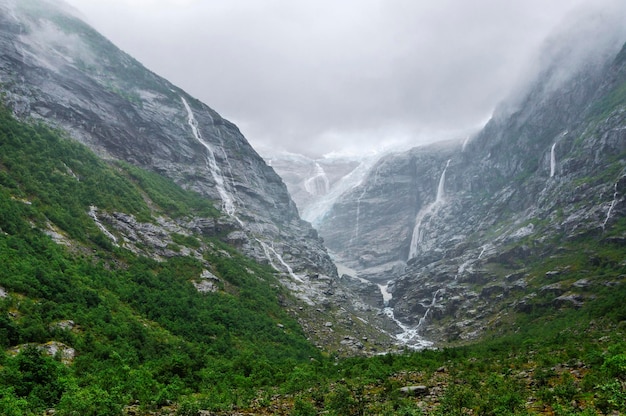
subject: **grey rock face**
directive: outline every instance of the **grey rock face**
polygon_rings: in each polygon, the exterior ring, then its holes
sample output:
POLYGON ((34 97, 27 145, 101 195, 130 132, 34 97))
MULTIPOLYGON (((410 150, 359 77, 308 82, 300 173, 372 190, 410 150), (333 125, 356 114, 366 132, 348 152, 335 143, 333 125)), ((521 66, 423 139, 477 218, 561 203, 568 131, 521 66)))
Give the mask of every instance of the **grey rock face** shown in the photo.
MULTIPOLYGON (((382 158, 370 171, 361 185, 344 194, 336 203, 319 227, 329 249, 337 255, 338 261, 360 271, 360 275, 375 281, 383 281, 393 269, 399 267, 398 262, 405 262, 409 255, 413 226, 418 210, 435 202, 438 188, 438 180, 454 150, 453 145, 447 143, 436 146, 436 150, 418 148, 403 154, 391 155, 382 158)), ((425 229, 428 221, 424 221, 425 229)))
POLYGON ((301 220, 282 180, 258 155, 235 126, 205 105, 170 83, 144 68, 141 64, 122 52, 88 26, 64 11, 44 2, 28 4, 11 0, 2 0, 0 4, 0 47, 3 52, 0 58, 0 82, 7 102, 19 117, 40 119, 63 129, 105 158, 125 161, 170 177, 183 187, 194 190, 212 199, 218 207, 224 208, 226 198, 231 200, 237 220, 233 220, 231 227, 240 229, 248 235, 248 244, 241 242, 240 249, 262 258, 256 239, 272 242, 277 253, 293 262, 289 265, 298 273, 318 272, 336 277, 335 268, 316 233, 309 224, 301 220))
MULTIPOLYGON (((307 332, 313 333, 329 318, 337 319, 334 328, 338 334, 354 331, 350 319, 362 316, 373 322, 378 319, 375 312, 368 311, 355 293, 340 282, 336 269, 316 231, 302 219, 283 182, 249 144, 235 125, 224 119, 216 112, 166 80, 152 73, 59 5, 45 1, 0 0, 0 88, 2 100, 20 118, 45 122, 67 132, 70 137, 83 143, 105 159, 130 163, 168 177, 184 188, 196 191, 211 200, 224 214, 218 218, 161 218, 157 224, 141 223, 128 214, 103 212, 94 206, 89 214, 113 244, 156 259, 182 255, 201 256, 203 247, 197 250, 179 246, 172 240, 172 234, 218 236, 251 258, 273 266, 278 272, 280 281, 304 304, 327 305, 323 314, 303 316, 300 321, 307 332)), ((386 344, 390 338, 382 331, 363 329, 363 334, 386 344)), ((201 277, 195 282, 199 291, 212 291, 218 283, 201 277)), ((324 192, 325 181, 314 180, 309 185, 314 194, 324 192)), ((61 244, 67 240, 51 226, 49 231, 61 244)))
MULTIPOLYGON (((538 293, 527 293, 527 263, 559 253, 558 241, 568 241, 584 236, 603 237, 626 213, 626 103, 623 91, 626 84, 626 50, 625 46, 617 55, 615 50, 610 58, 600 54, 569 75, 566 82, 555 84, 552 78, 555 69, 541 73, 522 99, 498 112, 479 134, 465 141, 421 148, 383 158, 370 170, 363 184, 340 197, 319 226, 320 234, 338 260, 374 282, 392 281, 392 305, 395 318, 428 339, 440 342, 478 337, 488 323, 503 319, 506 308, 528 312, 536 296, 557 307, 580 307, 585 298, 568 286, 546 285, 538 293)), ((591 283, 579 280, 572 288, 582 290, 591 283)), ((567 270, 555 270, 545 277, 556 278, 567 270)), ((615 243, 623 237, 610 236, 615 243)))

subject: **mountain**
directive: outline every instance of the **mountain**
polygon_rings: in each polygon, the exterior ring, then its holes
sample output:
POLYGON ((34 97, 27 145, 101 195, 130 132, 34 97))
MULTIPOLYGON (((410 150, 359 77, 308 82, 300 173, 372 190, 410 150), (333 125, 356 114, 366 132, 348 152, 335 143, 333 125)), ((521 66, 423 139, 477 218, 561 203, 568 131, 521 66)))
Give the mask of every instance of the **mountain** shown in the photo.
MULTIPOLYGON (((387 345, 390 337, 376 326, 367 326, 357 319, 359 330, 352 328, 356 316, 377 322, 383 320, 354 293, 353 284, 338 278, 336 269, 316 231, 302 219, 283 182, 249 144, 236 126, 223 118, 215 111, 174 85, 150 71, 116 47, 77 17, 63 2, 2 0, 0 6, 0 85, 3 101, 19 119, 40 121, 66 132, 73 139, 87 146, 104 160, 125 162, 169 178, 184 189, 196 192, 210 199, 223 214, 199 226, 203 233, 220 236, 221 240, 258 262, 268 264, 276 270, 283 285, 308 306, 323 305, 330 315, 302 312, 301 319, 308 333, 324 345, 339 344, 344 334, 359 334, 387 345), (331 334, 324 324, 334 322, 336 333, 331 334)), ((105 235, 125 248, 140 250, 127 241, 141 230, 134 230, 135 220, 94 204, 92 219, 104 223, 105 235)))
POLYGON ((626 200, 626 34, 619 18, 591 19, 548 40, 535 77, 502 105, 480 133, 467 139, 422 147, 384 157, 370 169, 363 183, 340 196, 317 228, 338 261, 353 269, 358 276, 380 284, 390 300, 387 311, 404 330, 396 336, 411 343, 435 342, 439 345, 476 339, 494 326, 513 321, 516 314, 554 308, 579 308, 596 297, 593 287, 624 285, 624 255, 626 200), (600 276, 584 273, 599 262, 608 266, 611 272, 600 276))
POLYGON ((45 120, 65 130, 105 158, 126 161, 170 177, 188 189, 195 190, 214 200, 227 215, 232 230, 243 228, 248 234, 242 245, 247 252, 261 258, 266 255, 254 236, 262 236, 265 242, 275 241, 275 250, 289 260, 294 256, 288 250, 309 252, 311 257, 299 257, 295 269, 334 275, 334 269, 310 226, 299 219, 297 211, 279 177, 266 165, 233 124, 219 116, 216 112, 168 82, 147 70, 141 64, 122 52, 81 21, 50 3, 3 1, 2 42, 3 53, 0 78, 6 95, 5 99, 19 117, 30 117, 45 120))
POLYGON ((462 142, 449 142, 385 156, 375 164, 286 157, 271 163, 292 175, 287 185, 309 194, 300 200, 325 236, 342 271, 339 277, 316 232, 300 218, 284 184, 231 124, 208 107, 141 66, 80 21, 64 3, 39 0, 0 0, 0 389, 0 413, 6 416, 264 414, 296 415, 429 414, 620 414, 626 411, 625 200, 626 49, 608 45, 583 30, 563 54, 554 44, 539 76, 499 110, 481 133, 462 142))

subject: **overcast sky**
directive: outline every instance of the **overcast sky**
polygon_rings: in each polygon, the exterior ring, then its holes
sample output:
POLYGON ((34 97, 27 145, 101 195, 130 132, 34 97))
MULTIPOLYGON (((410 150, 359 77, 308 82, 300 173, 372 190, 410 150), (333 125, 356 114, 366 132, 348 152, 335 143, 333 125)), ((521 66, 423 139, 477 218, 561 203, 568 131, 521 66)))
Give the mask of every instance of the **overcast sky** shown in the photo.
POLYGON ((66 0, 78 9, 95 28, 150 69, 181 87, 238 125, 249 141, 264 155, 267 148, 317 155, 333 152, 365 152, 396 144, 417 144, 438 139, 463 136, 467 130, 483 125, 497 105, 528 68, 533 56, 547 35, 576 9, 594 4, 596 0, 107 0, 66 0))

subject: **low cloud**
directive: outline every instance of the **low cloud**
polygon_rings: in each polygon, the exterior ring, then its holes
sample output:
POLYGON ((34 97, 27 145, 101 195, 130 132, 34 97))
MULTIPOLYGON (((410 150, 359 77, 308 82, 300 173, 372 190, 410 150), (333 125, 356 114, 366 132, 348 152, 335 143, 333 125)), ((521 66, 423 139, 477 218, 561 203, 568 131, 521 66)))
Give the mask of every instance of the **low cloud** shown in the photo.
POLYGON ((416 1, 408 0, 347 0, 343 1, 235 0, 223 1, 175 0, 70 0, 96 28, 151 69, 176 83, 238 125, 252 144, 260 148, 282 149, 312 155, 349 150, 366 152, 389 143, 411 145, 464 133, 487 120, 495 107, 523 77, 529 61, 549 33, 578 7, 597 3, 592 0, 517 1, 479 0, 470 2, 459 0, 416 1))

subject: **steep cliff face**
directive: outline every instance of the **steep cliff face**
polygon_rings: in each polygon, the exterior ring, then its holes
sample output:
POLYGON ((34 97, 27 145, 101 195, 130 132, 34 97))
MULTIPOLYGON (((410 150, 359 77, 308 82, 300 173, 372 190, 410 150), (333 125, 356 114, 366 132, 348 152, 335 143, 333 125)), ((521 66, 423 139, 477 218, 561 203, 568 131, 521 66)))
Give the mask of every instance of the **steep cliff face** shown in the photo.
MULTIPOLYGON (((463 141, 413 150, 385 158, 372 168, 363 184, 340 198, 318 228, 329 248, 341 261, 356 270, 360 276, 381 283, 392 281, 382 289, 392 295, 388 312, 404 326, 403 338, 410 333, 408 343, 418 343, 426 339, 439 342, 473 338, 495 323, 506 319, 508 311, 527 311, 540 304, 578 307, 585 299, 563 271, 576 269, 571 260, 581 248, 594 258, 596 246, 623 244, 626 207, 626 49, 612 45, 601 53, 587 54, 583 66, 560 68, 568 63, 558 54, 521 96, 501 108, 479 134, 463 141), (552 291, 540 285, 546 271, 541 268, 556 256, 566 263, 547 276, 563 274, 559 290, 552 291)), ((604 284, 618 276, 606 276, 592 284, 604 284)))
MULTIPOLYGON (((297 210, 280 178, 254 151, 236 127, 207 106, 146 69, 79 20, 51 3, 2 1, 0 44, 3 53, 0 59, 0 79, 6 100, 18 116, 38 118, 62 128, 106 158, 122 160, 147 168, 172 178, 184 187, 195 190, 215 200, 229 218, 231 230, 244 229, 247 237, 241 244, 245 251, 259 258, 266 257, 256 238, 274 246, 274 250, 299 273, 320 272, 330 276, 335 275, 334 268, 314 230, 299 218, 297 210)), ((276 257, 273 262, 282 264, 276 257)))
POLYGON ((360 276, 376 281, 387 279, 387 273, 405 262, 409 253, 411 235, 408 231, 415 220, 415 207, 428 207, 436 202, 439 180, 454 149, 453 144, 445 143, 432 148, 417 148, 402 154, 394 154, 383 157, 369 172, 361 184, 345 193, 335 204, 320 224, 320 231, 326 240, 327 246, 337 257, 339 262, 360 271, 360 276))
MULTIPOLYGON (((316 231, 300 217, 284 183, 249 144, 236 127, 213 110, 166 80, 149 71, 134 59, 121 51, 74 15, 73 11, 62 3, 43 0, 0 0, 0 86, 3 100, 20 119, 41 121, 59 128, 89 147, 104 159, 124 161, 170 178, 184 188, 196 191, 213 201, 223 215, 204 228, 253 259, 270 265, 279 272, 280 280, 295 296, 309 305, 323 305, 325 319, 302 311, 301 322, 309 334, 324 343, 322 332, 334 332, 325 323, 332 315, 336 335, 360 332, 350 328, 354 314, 380 320, 338 277, 336 269, 316 231)), ((100 221, 114 233, 121 228, 131 235, 141 235, 140 224, 127 221, 122 213, 106 212, 95 207, 93 214, 94 221, 100 221)), ((372 340, 378 337, 384 345, 389 336, 373 327, 361 331, 372 340)))

